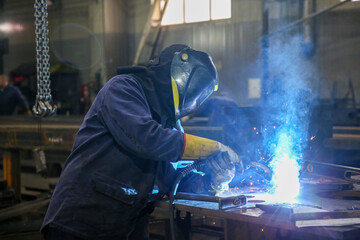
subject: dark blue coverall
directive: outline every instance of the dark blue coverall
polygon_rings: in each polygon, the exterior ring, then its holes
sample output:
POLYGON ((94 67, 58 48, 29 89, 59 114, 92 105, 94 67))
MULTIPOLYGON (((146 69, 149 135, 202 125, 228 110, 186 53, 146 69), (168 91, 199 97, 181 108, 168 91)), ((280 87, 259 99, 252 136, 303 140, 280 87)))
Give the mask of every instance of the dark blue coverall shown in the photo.
MULTIPOLYGON (((146 216, 152 210, 148 208, 150 202, 160 198, 168 192, 176 177, 175 171, 170 162, 174 162, 180 159, 184 148, 184 134, 161 122, 161 117, 154 117, 155 113, 149 102, 138 79, 132 75, 118 75, 110 80, 100 91, 85 118, 77 134, 73 149, 65 164, 62 174, 53 194, 42 228, 43 233, 49 227, 84 239, 143 239, 138 237, 131 238, 132 235, 142 231, 134 230, 142 216, 146 216), (152 194, 155 183, 159 189, 159 194, 152 194)), ((170 105, 174 103, 165 103, 170 105)))

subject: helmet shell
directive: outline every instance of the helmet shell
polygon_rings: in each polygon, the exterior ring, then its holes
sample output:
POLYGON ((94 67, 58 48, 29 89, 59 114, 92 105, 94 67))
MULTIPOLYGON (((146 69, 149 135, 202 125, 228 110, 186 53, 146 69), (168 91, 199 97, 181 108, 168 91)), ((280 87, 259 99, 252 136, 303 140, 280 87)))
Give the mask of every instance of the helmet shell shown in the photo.
POLYGON ((170 72, 172 77, 177 85, 179 100, 178 108, 176 112, 176 118, 178 119, 187 115, 195 111, 218 87, 218 75, 214 64, 211 57, 206 53, 189 48, 185 48, 179 52, 176 52, 172 60, 170 72))

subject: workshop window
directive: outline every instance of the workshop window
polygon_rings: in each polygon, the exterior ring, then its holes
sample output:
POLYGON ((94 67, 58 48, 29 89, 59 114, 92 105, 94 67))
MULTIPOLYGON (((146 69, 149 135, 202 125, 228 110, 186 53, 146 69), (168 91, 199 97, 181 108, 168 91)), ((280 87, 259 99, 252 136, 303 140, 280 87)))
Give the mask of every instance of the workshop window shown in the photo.
MULTIPOLYGON (((231 18, 231 0, 168 0, 168 5, 165 13, 162 20, 161 25, 170 25, 188 23, 208 21, 212 20, 227 19, 231 18)), ((165 1, 160 1, 160 8, 163 8, 165 4, 165 1)))

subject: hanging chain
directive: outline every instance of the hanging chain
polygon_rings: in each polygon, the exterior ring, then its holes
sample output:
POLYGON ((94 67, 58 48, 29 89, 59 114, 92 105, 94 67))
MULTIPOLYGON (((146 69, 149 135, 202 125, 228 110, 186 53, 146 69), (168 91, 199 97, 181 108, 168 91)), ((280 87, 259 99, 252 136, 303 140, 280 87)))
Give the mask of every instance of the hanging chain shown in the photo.
POLYGON ((48 23, 47 0, 36 0, 34 5, 35 9, 35 25, 36 29, 35 31, 36 37, 37 73, 37 92, 35 104, 32 109, 35 116, 40 117, 44 117, 53 115, 56 111, 56 105, 52 106, 50 103, 52 100, 50 84, 50 66, 48 28, 48 23))

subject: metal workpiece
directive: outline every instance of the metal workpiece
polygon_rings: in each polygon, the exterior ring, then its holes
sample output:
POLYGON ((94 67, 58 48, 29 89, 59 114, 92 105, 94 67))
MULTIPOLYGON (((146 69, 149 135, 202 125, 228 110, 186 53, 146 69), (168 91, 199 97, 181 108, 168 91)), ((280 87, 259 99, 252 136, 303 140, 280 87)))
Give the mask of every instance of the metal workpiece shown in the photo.
POLYGON ((360 168, 353 167, 335 164, 313 161, 307 161, 303 163, 303 174, 307 174, 309 175, 327 177, 329 178, 345 180, 345 181, 359 184, 360 180, 354 176, 360 176, 360 168))
MULTIPOLYGON (((336 239, 360 239, 360 229, 357 224, 360 220, 360 210, 348 210, 357 205, 360 201, 325 198, 313 193, 307 193, 300 199, 298 203, 291 204, 277 203, 270 202, 265 200, 261 201, 262 195, 255 194, 248 198, 247 204, 237 207, 220 210, 215 197, 206 197, 196 194, 186 194, 180 193, 174 203, 174 207, 176 211, 185 212, 191 216, 213 217, 222 219, 223 225, 224 240, 263 239, 278 239, 279 232, 288 236, 280 239, 319 239, 323 240, 336 239), (181 197, 186 199, 178 199, 181 197)), ((168 201, 163 200, 156 202, 156 207, 168 209, 168 201)))
POLYGON ((203 194, 197 194, 180 192, 176 194, 176 199, 191 200, 208 202, 217 203, 218 205, 218 209, 223 210, 235 207, 242 206, 246 204, 246 196, 242 195, 240 195, 225 197, 214 196, 203 194))

